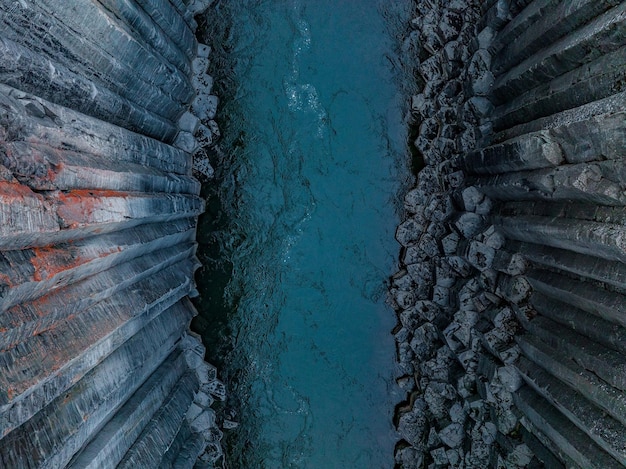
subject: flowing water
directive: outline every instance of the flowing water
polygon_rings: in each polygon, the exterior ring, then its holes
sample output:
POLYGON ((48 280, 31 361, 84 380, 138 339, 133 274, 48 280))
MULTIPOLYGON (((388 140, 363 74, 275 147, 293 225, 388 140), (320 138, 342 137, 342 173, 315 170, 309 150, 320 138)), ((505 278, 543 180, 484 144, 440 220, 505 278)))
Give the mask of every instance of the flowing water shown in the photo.
POLYGON ((206 267, 199 273, 200 313, 208 320, 219 301, 226 305, 207 339, 216 345, 207 358, 220 364, 240 426, 226 435, 228 466, 236 468, 392 468, 395 437, 392 420, 396 389, 393 377, 395 348, 391 331, 396 322, 393 311, 386 305, 386 280, 395 269, 398 247, 394 239, 401 189, 409 182, 401 77, 394 63, 396 39, 389 31, 394 24, 409 17, 410 1, 381 2, 374 0, 286 0, 258 1, 231 0, 217 3, 223 21, 230 21, 224 41, 232 68, 232 95, 222 97, 224 162, 219 193, 225 219, 220 230, 205 221, 205 232, 200 232, 201 255, 208 259, 206 236, 219 246, 221 273, 206 267))

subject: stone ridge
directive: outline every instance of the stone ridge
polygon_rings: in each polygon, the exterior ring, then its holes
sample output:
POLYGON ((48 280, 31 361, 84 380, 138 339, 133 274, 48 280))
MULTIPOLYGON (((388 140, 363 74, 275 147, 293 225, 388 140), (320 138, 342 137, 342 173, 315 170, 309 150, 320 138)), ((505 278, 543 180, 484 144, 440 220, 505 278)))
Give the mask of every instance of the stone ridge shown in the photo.
POLYGON ((210 0, 173 0, 139 1, 111 0, 27 1, 0 0, 0 307, 0 468, 217 467, 222 459, 221 432, 212 402, 225 399, 225 387, 217 378, 217 370, 204 361, 205 351, 199 336, 189 330, 190 320, 197 314, 188 296, 195 294, 194 272, 198 266, 195 237, 197 219, 204 209, 197 176, 210 177, 213 169, 193 154, 216 141, 220 134, 214 120, 218 99, 211 95, 212 78, 206 74, 210 49, 196 41, 194 16, 210 6, 210 0))
POLYGON ((398 384, 407 397, 396 409, 396 426, 401 437, 394 456, 397 468, 625 467, 626 459, 624 400, 626 351, 625 293, 626 245, 624 241, 626 186, 623 159, 626 149, 623 88, 626 60, 625 1, 617 0, 562 2, 554 0, 418 1, 410 41, 417 46, 422 92, 411 99, 412 122, 418 131, 414 145, 423 156, 425 167, 418 173, 416 186, 405 195, 406 218, 395 233, 401 248, 399 272, 392 277, 390 293, 400 321, 394 331, 398 355, 398 384))

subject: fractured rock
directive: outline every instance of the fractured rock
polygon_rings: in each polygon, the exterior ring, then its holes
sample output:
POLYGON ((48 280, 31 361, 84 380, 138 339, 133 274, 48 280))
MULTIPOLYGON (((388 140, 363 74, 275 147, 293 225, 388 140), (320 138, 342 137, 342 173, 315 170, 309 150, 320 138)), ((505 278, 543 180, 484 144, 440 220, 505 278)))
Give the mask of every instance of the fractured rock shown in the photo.
POLYGON ((396 231, 396 238, 398 242, 402 245, 406 247, 419 240, 421 235, 424 231, 424 227, 423 223, 418 220, 414 218, 409 218, 398 227, 396 231))
POLYGON ((206 121, 214 119, 216 115, 219 102, 218 96, 201 94, 196 96, 192 103, 191 107, 193 114, 197 116, 201 121, 206 121))
POLYGON ((461 446, 465 438, 465 434, 463 426, 459 423, 453 423, 442 429, 439 433, 439 436, 442 442, 451 448, 457 448, 461 446))

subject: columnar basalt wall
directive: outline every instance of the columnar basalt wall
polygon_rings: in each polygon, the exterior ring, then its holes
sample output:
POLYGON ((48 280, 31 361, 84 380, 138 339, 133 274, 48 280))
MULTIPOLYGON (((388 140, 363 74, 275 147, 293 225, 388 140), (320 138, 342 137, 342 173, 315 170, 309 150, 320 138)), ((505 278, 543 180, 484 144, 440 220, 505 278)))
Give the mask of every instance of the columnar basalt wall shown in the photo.
POLYGON ((408 398, 398 406, 396 425, 403 439, 397 445, 396 462, 399 467, 556 467, 606 468, 626 466, 625 364, 626 360, 626 210, 626 177, 624 159, 626 152, 626 2, 619 0, 559 1, 555 0, 419 1, 411 40, 419 55, 423 92, 412 99, 412 113, 418 136, 415 144, 426 164, 405 200, 407 217, 396 234, 402 246, 401 269, 392 280, 392 294, 400 317, 396 335, 400 368, 399 384, 408 398))
MULTIPOLYGON (((623 159, 626 148, 626 3, 622 0, 419 0, 407 49, 417 54, 423 91, 411 99, 417 147, 426 164, 405 200, 407 218, 397 230, 402 266, 391 282, 399 319, 396 331, 401 385, 408 398, 397 407, 398 467, 626 467, 626 319, 626 174, 623 159)), ((211 176, 208 160, 192 157, 199 144, 211 144, 220 134, 213 120, 217 104, 206 69, 210 50, 196 41, 194 16, 211 2, 196 0, 0 0, 0 466, 9 468, 60 467, 212 467, 221 452, 212 401, 225 395, 214 368, 203 361, 205 349, 188 327, 195 312, 187 296, 194 292, 196 221, 203 208, 195 175, 211 176)))
POLYGON ((192 151, 213 138, 217 129, 209 130, 218 100, 210 95, 212 80, 205 73, 210 49, 196 42, 194 14, 207 7, 209 2, 175 0, 134 1, 120 0, 1 0, 0 5, 0 466, 8 468, 115 467, 210 467, 221 455, 219 430, 211 403, 225 394, 214 367, 204 362, 204 349, 198 337, 189 331, 189 322, 196 313, 187 295, 195 291, 193 276, 197 267, 195 235, 197 217, 203 210, 199 183, 192 175, 192 151))

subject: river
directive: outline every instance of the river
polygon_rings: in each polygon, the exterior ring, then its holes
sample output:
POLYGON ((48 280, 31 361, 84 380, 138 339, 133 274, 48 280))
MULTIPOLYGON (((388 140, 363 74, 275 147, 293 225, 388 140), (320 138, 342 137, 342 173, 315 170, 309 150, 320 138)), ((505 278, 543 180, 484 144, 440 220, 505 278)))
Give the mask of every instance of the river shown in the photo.
POLYGON ((223 125, 220 213, 224 213, 220 232, 207 232, 215 227, 205 220, 199 233, 200 257, 208 257, 206 244, 217 244, 227 273, 217 287, 210 268, 203 268, 198 278, 202 298, 197 303, 202 316, 210 319, 218 295, 224 307, 209 340, 222 372, 231 394, 229 404, 236 412, 240 426, 226 434, 228 468, 392 468, 396 434, 392 426, 393 405, 400 400, 394 380, 395 347, 391 331, 396 323, 394 313, 386 303, 387 279, 396 269, 399 246, 394 239, 401 203, 401 192, 411 180, 403 118, 405 100, 395 56, 398 40, 391 29, 403 18, 409 18, 410 1, 302 0, 247 1, 231 0, 216 5, 222 21, 231 21, 226 38, 233 85, 228 96, 223 96, 220 113, 229 115, 223 125))

